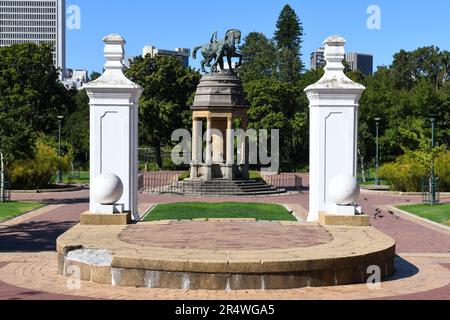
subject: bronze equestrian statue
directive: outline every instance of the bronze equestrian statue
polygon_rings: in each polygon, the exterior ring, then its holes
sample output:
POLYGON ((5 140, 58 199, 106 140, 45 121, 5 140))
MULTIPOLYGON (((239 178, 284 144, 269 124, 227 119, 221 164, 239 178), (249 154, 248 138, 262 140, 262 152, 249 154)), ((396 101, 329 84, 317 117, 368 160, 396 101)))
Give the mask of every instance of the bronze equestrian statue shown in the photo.
POLYGON ((202 54, 204 58, 201 62, 201 71, 206 73, 205 66, 210 67, 212 72, 217 72, 217 66, 220 66, 220 70, 224 70, 224 57, 226 57, 228 62, 229 68, 231 73, 234 73, 232 66, 232 58, 239 58, 239 62, 235 65, 238 67, 242 64, 242 55, 235 46, 241 43, 241 31, 236 29, 227 30, 224 40, 217 40, 217 32, 213 33, 210 43, 197 47, 193 49, 193 58, 197 59, 197 51, 201 49, 202 54), (214 61, 214 64, 210 64, 214 61))

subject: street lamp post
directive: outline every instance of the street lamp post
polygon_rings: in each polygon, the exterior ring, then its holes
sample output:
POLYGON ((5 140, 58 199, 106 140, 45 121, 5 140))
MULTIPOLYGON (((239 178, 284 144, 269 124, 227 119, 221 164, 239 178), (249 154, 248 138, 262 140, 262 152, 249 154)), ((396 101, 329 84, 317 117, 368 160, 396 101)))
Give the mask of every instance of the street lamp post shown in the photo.
MULTIPOLYGON (((436 197, 437 188, 435 170, 435 162, 434 155, 432 161, 431 165, 430 182, 430 186, 431 204, 436 206, 437 202, 437 195, 436 197)), ((434 116, 431 118, 432 130, 432 147, 434 150, 435 146, 435 135, 436 123, 436 119, 434 116)))
MULTIPOLYGON (((58 154, 60 158, 61 156, 61 133, 62 121, 64 118, 64 116, 57 116, 58 120, 59 129, 58 134, 58 154)), ((59 165, 58 172, 58 176, 57 183, 60 184, 63 182, 62 175, 62 171, 60 166, 59 165)))
POLYGON ((380 186, 379 169, 379 126, 382 119, 380 118, 374 118, 376 125, 376 166, 376 177, 375 184, 378 186, 380 186))

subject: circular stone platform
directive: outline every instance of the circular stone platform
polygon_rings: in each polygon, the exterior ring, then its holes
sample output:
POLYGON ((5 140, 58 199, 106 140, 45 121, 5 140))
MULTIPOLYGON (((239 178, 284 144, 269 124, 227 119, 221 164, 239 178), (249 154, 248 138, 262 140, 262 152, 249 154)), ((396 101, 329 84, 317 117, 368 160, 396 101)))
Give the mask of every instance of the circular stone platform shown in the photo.
POLYGON ((128 227, 119 235, 119 239, 127 243, 148 247, 155 247, 175 249, 226 250, 238 251, 284 249, 310 247, 328 243, 334 239, 326 229, 319 226, 303 225, 283 225, 276 223, 244 222, 240 223, 232 222, 189 222, 176 222, 164 225, 155 225, 141 224, 128 227))
POLYGON ((365 282, 368 277, 367 267, 376 265, 380 267, 384 279, 394 273, 395 241, 372 227, 337 227, 291 222, 224 221, 166 221, 126 226, 77 226, 67 232, 58 239, 59 273, 66 275, 72 274, 75 266, 79 268, 82 280, 111 285, 156 288, 221 290, 276 289, 341 285, 365 282))

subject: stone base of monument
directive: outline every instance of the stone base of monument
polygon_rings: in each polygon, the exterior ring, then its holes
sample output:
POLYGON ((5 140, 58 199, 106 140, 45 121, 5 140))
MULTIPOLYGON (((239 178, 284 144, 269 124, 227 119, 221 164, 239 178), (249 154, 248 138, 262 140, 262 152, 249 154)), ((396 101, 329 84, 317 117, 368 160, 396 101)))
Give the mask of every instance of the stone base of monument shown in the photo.
POLYGON ((334 204, 328 206, 328 212, 319 212, 319 223, 322 225, 347 226, 362 227, 370 226, 370 220, 368 215, 362 214, 362 210, 361 206, 355 205, 338 205, 334 204))
POLYGON ((108 225, 125 225, 130 224, 132 220, 131 213, 124 213, 118 214, 120 213, 110 214, 93 214, 89 212, 81 214, 80 221, 81 225, 91 225, 95 226, 108 225))
POLYGON ((108 227, 79 225, 66 232, 57 241, 59 273, 70 277, 76 269, 82 280, 114 286, 195 290, 256 290, 287 289, 307 287, 334 286, 363 283, 373 274, 373 267, 378 265, 383 281, 394 274, 395 241, 372 227, 325 226, 290 222, 265 222, 224 220, 220 221, 163 221, 125 226, 112 226, 108 227))
POLYGON ((347 215, 340 215, 324 213, 319 213, 319 224, 326 226, 345 226, 362 227, 366 227, 370 226, 370 220, 368 215, 355 215, 351 216, 347 215))

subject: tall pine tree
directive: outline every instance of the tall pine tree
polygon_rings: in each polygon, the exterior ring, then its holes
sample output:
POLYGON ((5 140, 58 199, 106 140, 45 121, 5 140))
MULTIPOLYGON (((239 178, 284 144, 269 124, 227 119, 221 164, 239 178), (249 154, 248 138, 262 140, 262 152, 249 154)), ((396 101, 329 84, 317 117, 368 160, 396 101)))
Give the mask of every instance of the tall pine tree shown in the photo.
POLYGON ((277 66, 276 60, 277 54, 277 50, 274 42, 266 37, 263 33, 251 32, 244 38, 244 43, 240 48, 243 55, 243 64, 240 70, 240 76, 243 82, 247 83, 254 80, 262 79, 273 76, 276 72, 277 66))
POLYGON ((276 43, 278 51, 278 68, 280 80, 293 83, 299 79, 300 73, 304 70, 304 65, 301 59, 301 48, 303 32, 303 27, 295 11, 288 5, 286 5, 281 12, 277 22, 277 29, 275 33, 274 39, 276 43))

